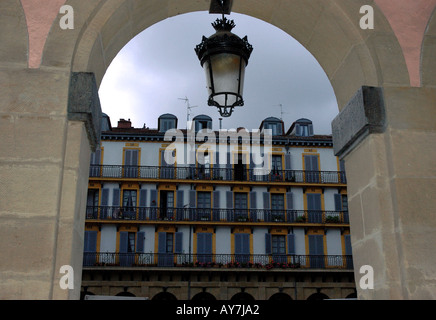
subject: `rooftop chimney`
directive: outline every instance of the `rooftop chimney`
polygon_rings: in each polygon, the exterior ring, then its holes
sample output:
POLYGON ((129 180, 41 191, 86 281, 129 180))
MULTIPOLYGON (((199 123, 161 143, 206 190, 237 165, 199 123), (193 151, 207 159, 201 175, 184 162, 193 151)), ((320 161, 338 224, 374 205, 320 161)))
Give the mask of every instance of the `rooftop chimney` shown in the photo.
POLYGON ((118 122, 118 128, 124 128, 122 129, 132 128, 130 119, 126 120, 124 119, 120 119, 118 122))

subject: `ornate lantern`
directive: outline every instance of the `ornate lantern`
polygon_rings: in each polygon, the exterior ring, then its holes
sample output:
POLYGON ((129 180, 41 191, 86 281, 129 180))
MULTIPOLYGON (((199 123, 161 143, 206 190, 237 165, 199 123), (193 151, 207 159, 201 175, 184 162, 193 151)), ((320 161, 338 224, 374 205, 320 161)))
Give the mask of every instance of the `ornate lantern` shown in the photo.
POLYGON ((245 70, 253 48, 249 43, 246 36, 242 39, 230 31, 236 26, 233 20, 227 20, 223 14, 222 19, 217 19, 212 25, 217 32, 208 38, 203 36, 201 44, 196 46, 195 51, 206 74, 207 87, 209 92, 208 105, 217 107, 221 116, 230 117, 235 107, 244 105, 243 96, 243 89, 245 70))

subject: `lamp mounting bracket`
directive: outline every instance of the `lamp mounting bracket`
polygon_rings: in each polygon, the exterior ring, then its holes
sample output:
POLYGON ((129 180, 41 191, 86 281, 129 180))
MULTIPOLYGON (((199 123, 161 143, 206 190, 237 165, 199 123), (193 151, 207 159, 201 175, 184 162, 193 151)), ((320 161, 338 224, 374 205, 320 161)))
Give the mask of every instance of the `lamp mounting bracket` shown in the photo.
POLYGON ((232 7, 233 3, 233 0, 211 0, 211 2, 209 12, 211 14, 225 14, 229 15, 231 12, 232 7))

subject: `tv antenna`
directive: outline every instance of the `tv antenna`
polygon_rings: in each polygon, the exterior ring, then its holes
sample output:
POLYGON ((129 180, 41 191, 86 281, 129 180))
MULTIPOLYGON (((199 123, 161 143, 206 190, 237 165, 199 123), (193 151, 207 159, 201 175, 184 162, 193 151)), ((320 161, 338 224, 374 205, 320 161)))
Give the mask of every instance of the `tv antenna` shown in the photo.
POLYGON ((190 115, 191 111, 192 108, 199 107, 197 106, 191 106, 188 98, 185 95, 185 98, 177 98, 180 100, 186 101, 185 102, 187 106, 187 122, 189 122, 190 115))
POLYGON ((281 104, 277 104, 279 105, 273 105, 276 107, 280 107, 280 120, 284 121, 283 120, 283 114, 287 113, 283 111, 283 105, 281 104))

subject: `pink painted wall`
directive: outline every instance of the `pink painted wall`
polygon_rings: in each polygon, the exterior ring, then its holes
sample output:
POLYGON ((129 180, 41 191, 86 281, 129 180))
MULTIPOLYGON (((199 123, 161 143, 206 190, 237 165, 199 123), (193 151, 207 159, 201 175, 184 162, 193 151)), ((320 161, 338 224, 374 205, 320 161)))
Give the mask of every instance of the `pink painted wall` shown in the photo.
POLYGON ((426 27, 433 11, 436 6, 436 0, 375 0, 375 2, 383 12, 390 24, 398 39, 403 51, 409 73, 410 81, 411 86, 420 86, 420 65, 421 49, 426 27))
POLYGON ((65 4, 66 0, 20 0, 25 13, 28 28, 29 40, 29 45, 28 68, 38 68, 40 67, 44 46, 49 32, 54 20, 59 13, 61 6, 65 4))

